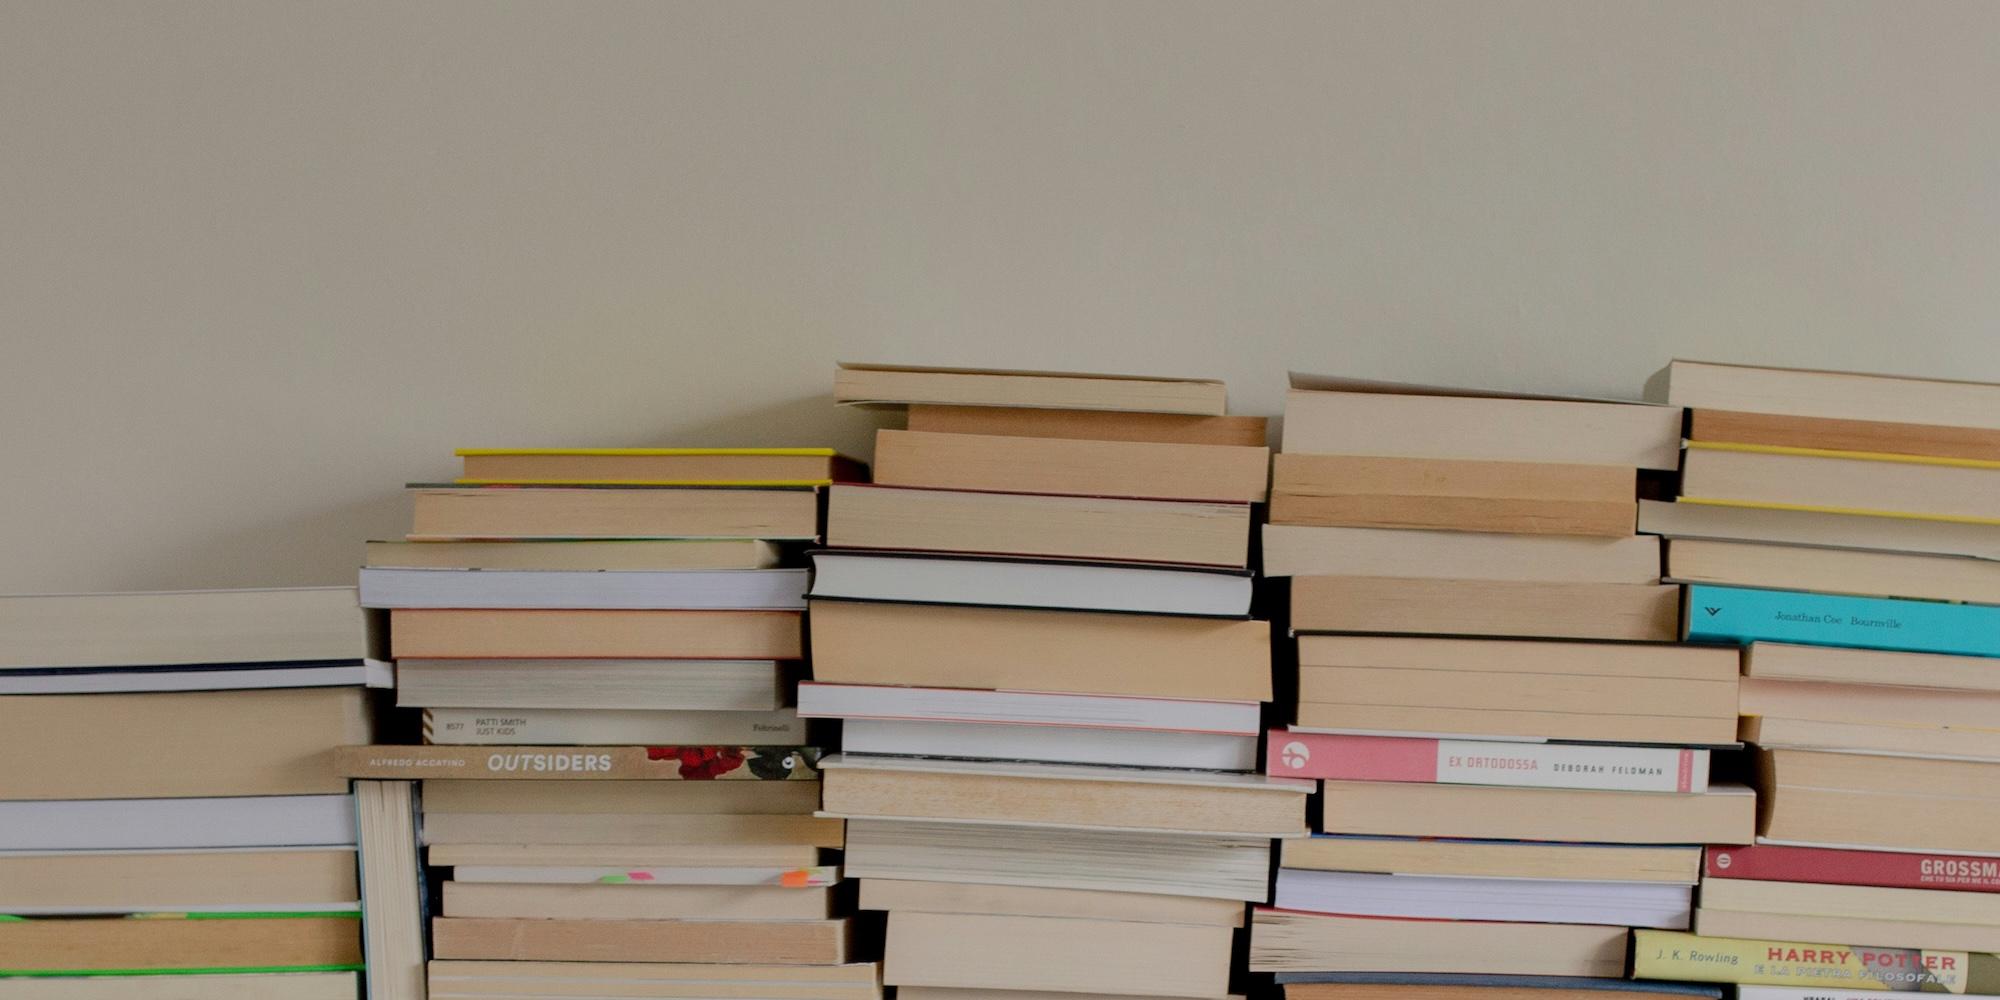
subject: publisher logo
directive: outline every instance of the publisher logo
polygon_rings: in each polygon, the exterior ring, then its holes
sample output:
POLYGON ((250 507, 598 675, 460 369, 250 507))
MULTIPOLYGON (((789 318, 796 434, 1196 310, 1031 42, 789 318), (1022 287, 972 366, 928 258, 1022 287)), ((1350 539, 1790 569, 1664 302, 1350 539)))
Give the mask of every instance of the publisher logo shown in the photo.
POLYGON ((1732 858, 1730 854, 1723 852, 1714 855, 1714 864, 1717 869, 1725 870, 1731 867, 1732 863, 1732 858))
POLYGON ((1704 606, 1704 610, 1711 616, 1717 616, 1722 609, 1720 607, 1704 606))
POLYGON ((1304 743, 1296 741, 1286 743, 1280 753, 1280 760, 1287 767, 1294 770, 1304 769, 1310 759, 1310 751, 1304 743))

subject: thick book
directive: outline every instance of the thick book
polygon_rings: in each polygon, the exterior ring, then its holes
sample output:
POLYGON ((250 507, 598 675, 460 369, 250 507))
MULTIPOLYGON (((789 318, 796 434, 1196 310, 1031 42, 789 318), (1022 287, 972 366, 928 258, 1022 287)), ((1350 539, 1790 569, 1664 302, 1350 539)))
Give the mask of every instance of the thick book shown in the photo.
POLYGON ((2000 893, 2000 859, 1931 853, 1848 850, 1770 845, 1707 848, 1703 875, 1709 879, 1740 879, 1988 893, 2000 893))
POLYGON ((978 760, 1104 765, 1126 767, 1250 772, 1258 769, 1257 736, 1207 732, 958 722, 891 719, 849 718, 842 722, 841 739, 844 752, 852 754, 916 756, 978 760))
MULTIPOLYGON (((1930 906, 1931 891, 1791 883, 1730 881, 1703 885, 1701 905, 1694 915, 1692 930, 1705 936, 1799 940, 1867 940, 1891 947, 1993 951, 2000 948, 2000 930, 1985 913, 1972 914, 1992 907, 1930 906)), ((1990 898, 1975 895, 1954 897, 1989 904, 1990 898)))
POLYGON ((0 852, 0 913, 18 916, 139 913, 328 911, 355 909, 360 898, 356 875, 356 854, 352 848, 268 848, 166 851, 55 851, 31 853, 0 852))
POLYGON ((1267 741, 1265 773, 1305 778, 1687 793, 1707 790, 1710 752, 1706 749, 1480 741, 1388 737, 1272 730, 1267 741))
POLYGON ((833 392, 836 402, 865 405, 941 404, 945 405, 1136 412, 1218 416, 1226 412, 1226 385, 1219 380, 1087 373, 892 365, 873 363, 839 362, 833 392))
POLYGON ((360 1000, 359 974, 351 971, 328 972, 250 972, 104 976, 0 978, 0 998, 7 1000, 272 1000, 360 1000))
POLYGON ((34 668, 0 670, 0 695, 123 694, 341 687, 393 688, 394 680, 393 666, 385 660, 362 659, 318 662, 291 661, 265 664, 218 664, 155 666, 34 668))
POLYGON ((1692 642, 1772 642, 2000 657, 2000 606, 1974 605, 1697 585, 1687 588, 1687 622, 1683 637, 1692 642))
POLYGON ((631 882, 599 884, 520 884, 468 882, 457 879, 443 883, 441 915, 447 918, 677 920, 824 920, 834 916, 830 890, 824 887, 746 886, 651 886, 639 892, 631 882))
POLYGON ((1685 496, 1717 503, 1777 509, 1798 509, 1878 516, 2000 525, 2000 462, 1793 449, 1714 442, 1689 442, 1680 486, 1685 496))
POLYGON ((1538 879, 1694 885, 1700 877, 1701 847, 1672 844, 1668 846, 1340 835, 1323 834, 1281 843, 1281 866, 1290 869, 1524 880, 1538 879))
POLYGON ((1260 705, 1250 701, 1202 701, 1174 698, 1127 697, 1024 691, 835 684, 806 680, 798 686, 798 712, 802 717, 956 722, 1188 732, 1255 736, 1259 731, 1260 705))
POLYGON ((764 963, 788 965, 831 965, 848 961, 850 930, 848 920, 697 920, 547 919, 440 917, 432 919, 432 955, 439 960, 764 963))
POLYGON ((907 880, 864 879, 860 881, 859 903, 860 909, 899 912, 976 914, 1054 917, 1153 923, 1242 927, 1245 923, 1245 909, 1238 901, 1186 896, 1169 896, 1082 889, 1063 889, 907 880))
POLYGON ((993 763, 839 755, 822 760, 823 813, 851 818, 888 818, 1227 835, 1299 836, 1305 833, 1305 806, 1311 783, 1257 775, 1211 774, 1026 763, 993 763))
POLYGON ((507 571, 647 571, 765 569, 777 567, 781 559, 778 545, 757 539, 591 539, 546 541, 520 540, 490 541, 368 541, 363 565, 370 568, 498 570, 507 571))
POLYGON ((919 488, 1240 503, 1264 502, 1268 495, 1269 449, 1260 446, 1194 445, 953 434, 878 430, 874 458, 874 481, 883 485, 919 488))
POLYGON ((908 406, 906 429, 913 431, 983 435, 1164 443, 1250 446, 1261 447, 1267 444, 1268 418, 1260 416, 1226 416, 1095 410, 948 405, 921 403, 908 406))
POLYGON ((813 673, 817 680, 847 684, 882 684, 1186 698, 1217 701, 1266 701, 1271 693, 1270 627, 1268 622, 1098 613, 826 601, 811 606, 813 673))
POLYGON ((583 818, 600 815, 725 816, 742 819, 763 816, 806 816, 819 806, 819 790, 811 779, 722 780, 701 776, 744 769, 742 764, 720 753, 727 748, 687 748, 686 768, 702 768, 690 777, 664 780, 590 781, 466 778, 427 779, 423 784, 425 817, 502 814, 583 818))
POLYGON ((797 611, 742 611, 397 609, 390 612, 392 653, 398 658, 582 658, 795 659, 802 655, 801 613, 797 611))
POLYGON ((809 572, 803 569, 752 569, 633 571, 620 570, 554 571, 364 568, 360 573, 360 600, 364 607, 415 609, 611 609, 636 610, 802 610, 809 572))
POLYGON ((1344 781, 1326 781, 1322 783, 1322 832, 1401 836, 1436 836, 1485 839, 1562 840, 1641 844, 1748 844, 1756 837, 1757 797, 1747 786, 1714 785, 1703 794, 1671 795, 1643 792, 1344 781))
POLYGON ((356 662, 371 655, 366 624, 352 587, 301 588, 10 596, 0 597, 0 633, 8 638, 0 647, 0 671, 107 666, 160 666, 356 662))
POLYGON ((438 745, 513 746, 646 745, 722 745, 761 746, 809 744, 806 722, 790 709, 759 711, 527 708, 512 709, 435 707, 422 710, 423 742, 438 745))
POLYGON ((1933 600, 2000 603, 2000 560, 1726 542, 1683 538, 1667 545, 1667 577, 1674 582, 1933 600))
MULTIPOLYGON (((1739 739, 1764 749, 1793 749, 1835 752, 1882 754, 1976 761, 2000 761, 2000 730, 1932 725, 1912 726, 1890 722, 1884 725, 1768 716, 1744 716, 1739 727, 1739 739)), ((1980 700, 1990 707, 1991 697, 1980 700)))
POLYGON ((1566 584, 1508 580, 1453 580, 1388 577, 1301 576, 1293 578, 1290 601, 1292 628, 1299 632, 1365 632, 1434 635, 1670 642, 1678 636, 1680 587, 1654 584, 1566 584))
POLYGON ((1631 468, 1674 470, 1679 458, 1681 414, 1678 408, 1624 401, 1495 392, 1483 390, 1292 374, 1285 414, 1282 450, 1297 453, 1399 456, 1522 462, 1575 462, 1631 468))
POLYGON ((367 693, 358 687, 182 693, 16 696, 0 698, 0 757, 9 763, 0 773, 0 799, 91 799, 330 794, 346 792, 346 782, 330 767, 334 746, 370 741, 373 728, 367 693))
POLYGON ((1629 929, 1621 926, 1403 919, 1303 913, 1258 906, 1254 912, 1248 965, 1252 972, 1377 971, 1504 974, 1594 977, 1618 977, 1624 975, 1629 929))
POLYGON ((772 487, 823 486, 835 481, 865 478, 866 467, 827 448, 558 448, 534 449, 474 448, 457 450, 464 464, 460 484, 702 486, 743 486, 772 487))
POLYGON ((2000 692, 1878 684, 1847 684, 1746 677, 1741 686, 1742 725, 1738 735, 1765 748, 1786 747, 2000 759, 2000 729, 1992 725, 2000 715, 2000 692))
POLYGON ((362 969, 360 914, 351 911, 332 913, 153 915, 91 919, 59 917, 0 920, 0 977, 205 972, 349 971, 362 969))
POLYGON ((1431 530, 1267 524, 1261 528, 1264 576, 1343 576, 1515 581, 1519 582, 1641 584, 1661 581, 1661 540, 1653 536, 1627 533, 1621 537, 1435 531, 1431 530))
POLYGON ((1854 945, 1711 937, 1677 932, 1641 929, 1634 932, 1632 973, 1635 978, 1780 986, 1799 986, 1829 990, 1852 989, 1879 991, 1942 993, 2000 993, 2000 955, 1954 951, 1901 949, 1854 945))
POLYGON ((1636 473, 1628 468, 1592 465, 1286 453, 1275 457, 1269 517, 1274 524, 1612 537, 1631 536, 1636 518, 1636 473))
POLYGON ((1779 749, 1759 752, 1760 836, 1780 843, 1972 854, 2000 854, 2000 763, 1779 749))
POLYGON ((1692 915, 1693 887, 1679 884, 1449 877, 1279 869, 1272 905, 1284 910, 1364 916, 1454 920, 1480 920, 1540 923, 1603 924, 1686 930, 1692 915))
POLYGON ((355 843, 352 797, 344 793, 319 795, 45 801, 0 801, 0 851, 165 850, 220 848, 309 847, 352 847, 355 843))
POLYGON ((429 984, 433 997, 454 998, 545 995, 552 990, 584 990, 586 995, 676 997, 704 996, 753 997, 775 994, 793 1000, 881 1000, 878 962, 819 965, 724 964, 714 963, 467 961, 442 960, 430 963, 429 984))
POLYGON ((979 914, 914 913, 890 911, 885 937, 883 974, 885 984, 1032 991, 1101 992, 1217 997, 1228 994, 1233 931, 1230 927, 979 914))
POLYGON ((1989 693, 2000 692, 2000 671, 1994 671, 1992 658, 1754 641, 1743 650, 1744 675, 1749 678, 1869 685, 1889 685, 1989 693))
POLYGON ((773 660, 545 659, 403 659, 397 663, 397 704, 404 707, 478 709, 546 709, 693 710, 739 712, 773 712, 785 707, 788 676, 785 665, 773 660))
POLYGON ((1260 902, 1268 897, 1272 839, 1268 837, 1206 836, 1189 834, 1045 828, 950 822, 944 823, 889 819, 850 820, 842 870, 851 878, 1050 888, 1260 902))
POLYGON ((1875 421, 2000 430, 2000 385, 1967 381, 1676 360, 1651 379, 1649 395, 1683 407, 1781 415, 1875 421))
POLYGON ((886 549, 1181 564, 1242 569, 1248 560, 1251 506, 1246 504, 898 488, 842 483, 829 490, 826 543, 837 548, 886 549))
POLYGON ((1689 413, 1689 440, 1799 448, 1994 461, 2000 461, 2000 429, 1974 428, 1821 417, 1790 416, 1698 408, 1689 413))
POLYGON ((1294 728, 1392 735, 1681 744, 1728 744, 1736 740, 1740 657, 1735 649, 1684 645, 1492 640, 1421 637, 1309 635, 1298 638, 1299 692, 1294 728))
POLYGON ((415 784, 407 781, 362 780, 354 782, 363 910, 362 925, 368 1000, 426 1000, 424 975, 426 906, 425 877, 417 838, 418 810, 415 784))
POLYGON ((652 487, 560 487, 466 486, 412 484, 413 517, 409 540, 696 539, 808 540, 818 536, 818 491, 814 488, 652 487))
POLYGON ((1639 531, 1672 539, 1689 538, 1916 554, 2000 559, 2000 527, 1981 524, 1795 510, 1775 510, 1704 502, 1697 498, 1682 497, 1678 502, 1641 500, 1638 525, 1639 531))
POLYGON ((1247 571, 1171 568, 1144 564, 938 556, 905 552, 832 550, 813 553, 812 598, 835 599, 1244 618, 1250 615, 1253 580, 1247 571))
POLYGON ((478 747, 371 745, 339 747, 332 762, 337 773, 356 779, 435 780, 439 779, 578 780, 817 780, 818 748, 798 746, 576 746, 556 748, 525 746, 482 746, 478 747))

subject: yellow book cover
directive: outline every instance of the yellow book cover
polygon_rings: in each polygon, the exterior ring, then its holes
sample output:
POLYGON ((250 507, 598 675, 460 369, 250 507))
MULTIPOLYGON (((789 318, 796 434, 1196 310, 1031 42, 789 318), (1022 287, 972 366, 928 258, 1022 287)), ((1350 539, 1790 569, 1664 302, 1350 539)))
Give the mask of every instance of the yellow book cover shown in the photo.
POLYGON ((1641 929, 1634 932, 1633 978, 1638 979, 1690 981, 1832 989, 1939 993, 2000 993, 2000 956, 1948 951, 1918 950, 1702 937, 1687 933, 1641 929))

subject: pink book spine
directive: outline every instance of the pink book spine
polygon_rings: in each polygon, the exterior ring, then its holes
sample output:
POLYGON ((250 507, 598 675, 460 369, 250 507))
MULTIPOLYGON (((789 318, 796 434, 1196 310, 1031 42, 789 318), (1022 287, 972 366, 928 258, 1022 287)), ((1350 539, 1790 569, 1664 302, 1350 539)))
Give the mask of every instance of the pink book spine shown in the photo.
POLYGON ((1779 846, 1750 846, 1742 847, 1710 847, 1705 853, 1706 877, 2000 893, 2000 858, 1914 853, 1779 846))
POLYGON ((1709 753, 1705 750, 1668 747, 1639 747, 1525 743, 1321 733, 1273 730, 1267 742, 1266 772, 1270 774, 1317 779, 1495 785, 1525 787, 1699 793, 1707 788, 1709 753))

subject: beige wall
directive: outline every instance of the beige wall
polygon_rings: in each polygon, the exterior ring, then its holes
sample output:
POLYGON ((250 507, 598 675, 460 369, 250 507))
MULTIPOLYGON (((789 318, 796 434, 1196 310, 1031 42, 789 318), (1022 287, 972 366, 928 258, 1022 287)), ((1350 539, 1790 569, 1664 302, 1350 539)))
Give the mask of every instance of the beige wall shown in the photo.
POLYGON ((837 357, 1201 374, 1229 378, 1239 410, 1274 412, 1286 367, 1530 389, 1629 394, 1671 355, 2000 379, 2000 5, 1985 3, 949 3, 119 3, 9 0, 0 19, 0 591, 303 583, 349 580, 361 539, 401 529, 401 482, 450 476, 457 445, 830 443, 865 449, 867 419, 823 402, 837 357))

